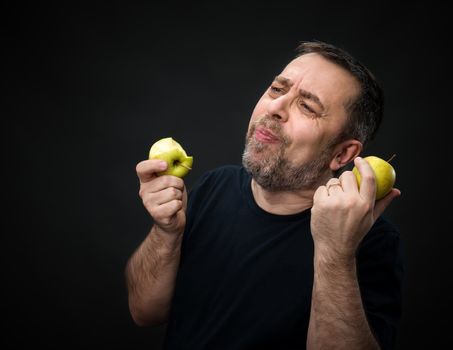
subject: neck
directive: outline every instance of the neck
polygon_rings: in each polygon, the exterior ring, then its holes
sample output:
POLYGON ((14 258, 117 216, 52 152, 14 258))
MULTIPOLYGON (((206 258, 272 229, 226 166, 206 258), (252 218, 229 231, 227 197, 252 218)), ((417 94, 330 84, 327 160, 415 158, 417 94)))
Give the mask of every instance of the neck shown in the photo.
POLYGON ((281 215, 289 215, 301 212, 312 207, 313 203, 313 197, 315 190, 311 189, 307 190, 293 191, 271 192, 264 189, 253 179, 252 180, 251 185, 254 198, 259 207, 272 214, 281 215))

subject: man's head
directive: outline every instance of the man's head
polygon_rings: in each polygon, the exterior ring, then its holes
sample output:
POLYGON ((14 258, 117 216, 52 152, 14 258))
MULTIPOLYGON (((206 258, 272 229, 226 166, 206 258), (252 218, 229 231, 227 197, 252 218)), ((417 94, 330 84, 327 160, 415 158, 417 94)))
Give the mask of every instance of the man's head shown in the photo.
POLYGON ((297 49, 298 57, 305 54, 312 53, 316 53, 330 61, 337 64, 347 70, 360 83, 360 92, 351 102, 347 107, 348 115, 349 119, 343 132, 342 139, 351 138, 358 140, 365 146, 375 135, 382 121, 384 101, 383 92, 374 76, 366 67, 344 50, 323 42, 302 42, 297 49))
POLYGON ((303 42, 298 49, 298 54, 275 79, 258 102, 252 114, 246 139, 246 146, 243 157, 243 164, 261 186, 272 191, 288 191, 316 188, 359 154, 364 146, 374 135, 381 121, 383 101, 381 90, 370 72, 361 64, 344 51, 331 45, 319 42, 303 42))

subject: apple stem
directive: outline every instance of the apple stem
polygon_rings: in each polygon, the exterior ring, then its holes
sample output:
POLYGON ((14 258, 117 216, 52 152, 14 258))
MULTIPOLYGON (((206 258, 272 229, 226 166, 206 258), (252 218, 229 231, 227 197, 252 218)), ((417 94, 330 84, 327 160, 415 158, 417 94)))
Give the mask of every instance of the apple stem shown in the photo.
POLYGON ((393 154, 389 160, 386 161, 389 163, 396 157, 396 154, 393 154))
POLYGON ((187 166, 182 164, 179 165, 189 170, 191 170, 193 169, 187 166))

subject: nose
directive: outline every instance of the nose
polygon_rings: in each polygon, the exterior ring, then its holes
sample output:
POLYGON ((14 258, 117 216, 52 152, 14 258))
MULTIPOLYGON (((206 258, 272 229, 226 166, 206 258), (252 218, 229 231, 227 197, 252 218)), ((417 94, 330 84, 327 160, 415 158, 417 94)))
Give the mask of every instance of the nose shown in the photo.
POLYGON ((267 107, 267 111, 270 116, 274 119, 276 119, 281 122, 285 122, 288 120, 289 114, 288 116, 289 110, 289 100, 287 95, 282 95, 270 101, 267 107))

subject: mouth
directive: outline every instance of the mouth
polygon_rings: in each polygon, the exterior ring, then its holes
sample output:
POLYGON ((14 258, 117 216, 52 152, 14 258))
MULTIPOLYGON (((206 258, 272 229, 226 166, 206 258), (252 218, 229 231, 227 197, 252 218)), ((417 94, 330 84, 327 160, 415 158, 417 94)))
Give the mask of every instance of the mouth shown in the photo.
POLYGON ((265 143, 276 143, 280 142, 280 138, 278 137, 274 134, 268 129, 264 127, 257 127, 254 133, 254 137, 259 141, 265 143))

